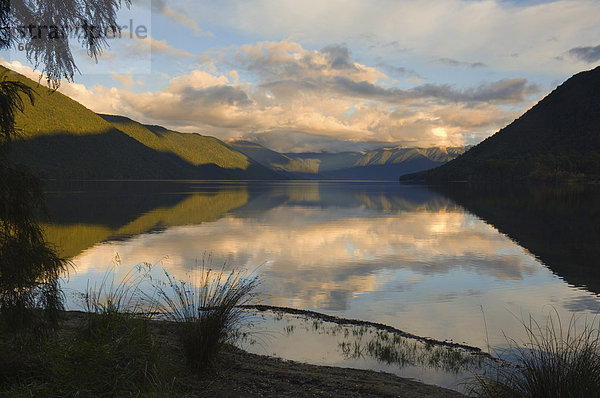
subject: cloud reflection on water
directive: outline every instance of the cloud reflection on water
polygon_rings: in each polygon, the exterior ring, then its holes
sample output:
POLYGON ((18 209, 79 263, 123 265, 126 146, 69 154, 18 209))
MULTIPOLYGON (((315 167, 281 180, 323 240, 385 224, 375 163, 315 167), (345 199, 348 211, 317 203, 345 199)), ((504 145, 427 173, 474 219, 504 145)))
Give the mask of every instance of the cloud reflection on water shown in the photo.
MULTIPOLYGON (((460 269, 490 277, 508 280, 521 280, 524 275, 533 275, 540 266, 518 246, 483 222, 464 212, 447 210, 418 212, 401 212, 393 215, 377 213, 367 209, 325 209, 291 205, 284 205, 261 213, 260 219, 230 215, 213 222, 190 226, 173 227, 159 233, 139 235, 129 240, 101 245, 87 251, 75 259, 80 272, 106 262, 117 251, 121 258, 132 264, 144 261, 154 262, 167 256, 164 262, 170 272, 181 278, 194 269, 204 251, 211 253, 214 265, 224 264, 252 269, 259 267, 259 271, 264 277, 269 300, 276 305, 293 305, 305 308, 347 309, 347 299, 361 294, 380 290, 382 285, 394 278, 394 270, 407 270, 416 275, 435 275, 444 274, 460 269)), ((420 278, 414 278, 405 283, 416 284, 420 278)))
MULTIPOLYGON (((445 198, 424 188, 377 184, 347 184, 300 182, 296 183, 247 185, 229 191, 243 199, 224 207, 222 213, 194 222, 174 223, 117 241, 106 241, 84 251, 74 259, 78 272, 69 283, 70 289, 83 290, 89 279, 101 277, 117 252, 123 263, 117 274, 125 274, 133 265, 143 262, 160 263, 177 278, 193 277, 205 253, 211 253, 213 267, 244 267, 260 274, 264 281, 261 287, 265 304, 312 309, 389 324, 407 331, 440 339, 452 338, 482 347, 486 346, 482 310, 485 314, 492 346, 505 343, 503 332, 518 338, 520 331, 519 314, 542 314, 552 304, 565 314, 597 300, 587 292, 573 290, 545 267, 530 253, 488 224, 445 198)), ((211 203, 226 200, 230 192, 219 190, 218 185, 210 186, 211 203)), ((198 184, 194 193, 194 203, 204 203, 206 185, 198 184)), ((177 214, 196 214, 202 207, 185 209, 175 204, 177 214)), ((169 207, 161 207, 162 219, 168 219, 169 207)))

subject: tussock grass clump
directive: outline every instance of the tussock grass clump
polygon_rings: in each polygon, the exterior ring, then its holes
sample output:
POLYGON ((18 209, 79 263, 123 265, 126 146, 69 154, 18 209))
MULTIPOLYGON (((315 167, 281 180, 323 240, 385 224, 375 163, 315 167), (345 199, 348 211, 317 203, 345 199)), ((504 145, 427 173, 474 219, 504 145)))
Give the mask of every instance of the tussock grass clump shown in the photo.
POLYGON ((224 271, 214 271, 203 266, 199 273, 199 280, 193 282, 177 280, 166 272, 168 282, 158 287, 158 296, 161 301, 168 320, 178 323, 181 341, 188 364, 195 370, 200 370, 213 364, 224 345, 238 338, 245 312, 240 306, 248 304, 254 296, 254 291, 260 281, 257 276, 246 277, 241 270, 234 270, 228 273, 224 271))
POLYGON ((513 398, 526 397, 600 397, 600 330, 586 321, 583 327, 578 328, 575 316, 571 318, 568 327, 564 329, 559 317, 549 316, 545 324, 541 325, 531 318, 528 323, 523 323, 527 337, 526 342, 520 345, 509 339, 509 351, 515 354, 516 360, 514 365, 498 364, 486 375, 477 376, 469 386, 469 395, 475 397, 509 397, 513 398))
POLYGON ((121 282, 115 284, 115 272, 107 273, 100 285, 90 287, 81 295, 86 313, 69 313, 59 333, 41 334, 26 330, 21 333, 0 334, 0 396, 114 397, 119 396, 179 396, 181 383, 175 381, 174 375, 182 370, 178 364, 185 362, 177 359, 180 354, 184 354, 193 371, 197 371, 214 363, 223 346, 239 336, 245 313, 239 306, 248 303, 258 282, 257 277, 246 277, 241 271, 217 272, 202 267, 199 281, 194 283, 176 280, 167 274, 167 282, 154 281, 150 274, 151 266, 144 264, 127 274, 121 282), (171 329, 181 337, 181 351, 165 343, 171 329), (152 319, 160 312, 176 324, 163 324, 162 330, 152 319), (145 282, 157 288, 157 296, 147 296, 140 287, 145 282))
POLYGON ((64 326, 60 334, 41 337, 35 334, 24 334, 9 336, 0 336, 0 355, 8 360, 8 365, 0 368, 0 396, 4 393, 10 396, 77 396, 88 397, 143 396, 174 396, 171 366, 150 328, 151 312, 140 312, 141 304, 135 281, 140 281, 129 274, 120 284, 114 284, 114 277, 109 284, 107 275, 99 287, 88 288, 82 296, 87 312, 79 315, 74 327, 64 326))
POLYGON ((83 296, 87 321, 84 327, 79 330, 76 339, 77 344, 70 351, 71 361, 78 368, 76 372, 84 387, 89 388, 97 395, 112 396, 129 392, 137 394, 141 391, 161 391, 168 386, 169 373, 159 345, 150 329, 153 304, 142 299, 137 287, 147 278, 143 267, 139 267, 127 274, 119 284, 114 284, 114 274, 107 274, 99 287, 89 288, 83 296))

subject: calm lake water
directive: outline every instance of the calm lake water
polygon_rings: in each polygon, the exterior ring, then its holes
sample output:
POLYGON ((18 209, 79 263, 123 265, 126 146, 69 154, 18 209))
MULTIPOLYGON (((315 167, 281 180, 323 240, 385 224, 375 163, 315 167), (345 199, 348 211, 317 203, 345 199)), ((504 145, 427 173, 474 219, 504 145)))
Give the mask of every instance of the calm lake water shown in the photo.
MULTIPOLYGON (((566 323, 573 314, 593 321, 600 311, 600 226, 600 191, 594 186, 494 188, 405 186, 393 183, 339 182, 81 182, 49 186, 48 197, 51 221, 46 227, 48 238, 59 246, 63 254, 72 257, 76 269, 64 284, 70 309, 81 309, 76 293, 100 281, 115 264, 116 279, 122 278, 139 263, 152 263, 180 279, 192 278, 204 261, 216 268, 242 267, 258 274, 262 280, 260 291, 263 304, 307 309, 345 318, 359 319, 385 324, 416 335, 457 342, 495 351, 507 346, 505 334, 518 341, 525 336, 521 322, 533 317, 543 323, 548 313, 556 312, 566 323)), ((244 345, 251 351, 314 363, 381 369, 451 387, 455 379, 443 372, 386 364, 364 355, 353 358, 345 351, 338 334, 311 328, 310 320, 264 313, 258 325, 257 343, 244 345)))

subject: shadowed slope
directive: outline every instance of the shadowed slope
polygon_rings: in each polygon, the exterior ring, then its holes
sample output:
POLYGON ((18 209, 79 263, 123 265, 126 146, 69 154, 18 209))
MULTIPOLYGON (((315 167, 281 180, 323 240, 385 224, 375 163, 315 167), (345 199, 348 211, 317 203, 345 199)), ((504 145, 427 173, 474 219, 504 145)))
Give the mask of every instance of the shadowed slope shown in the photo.
POLYGON ((14 142, 11 155, 14 161, 25 164, 43 178, 55 179, 272 179, 280 176, 256 163, 215 138, 174 132, 155 126, 148 128, 127 118, 122 118, 125 132, 75 101, 60 93, 49 89, 21 75, 0 66, 0 72, 7 71, 9 78, 26 84, 35 90, 35 105, 27 104, 23 112, 15 119, 20 138, 14 142))
POLYGON ((126 117, 100 114, 101 117, 115 127, 146 146, 160 152, 174 154, 195 166, 207 164, 214 164, 222 168, 247 170, 252 162, 243 154, 233 150, 224 143, 212 137, 207 137, 196 134, 175 132, 159 126, 150 126, 141 124, 126 117))
POLYGON ((430 182, 456 181, 460 180, 479 181, 536 180, 551 180, 571 178, 600 178, 600 66, 595 69, 577 74, 566 81, 519 118, 458 158, 441 167, 420 174, 403 176, 400 180, 426 180, 430 182))

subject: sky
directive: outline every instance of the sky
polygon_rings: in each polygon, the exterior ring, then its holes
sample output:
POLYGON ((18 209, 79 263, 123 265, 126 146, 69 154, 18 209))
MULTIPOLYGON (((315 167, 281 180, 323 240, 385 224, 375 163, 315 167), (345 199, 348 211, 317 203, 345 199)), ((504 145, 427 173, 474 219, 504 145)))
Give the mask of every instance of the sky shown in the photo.
MULTIPOLYGON (((110 45, 95 63, 75 42, 72 47, 80 70, 72 82, 62 82, 61 91, 96 112, 123 115, 147 124, 158 124, 179 131, 210 135, 225 140, 243 139, 253 141, 282 152, 367 150, 382 147, 458 146, 476 144, 514 120, 573 74, 600 65, 600 0, 547 1, 451 0, 424 1, 420 0, 224 0, 220 1, 164 0, 134 0, 131 8, 120 11, 121 36, 108 40, 110 45)), ((17 49, 0 53, 4 65, 32 77, 40 75, 17 49)))

